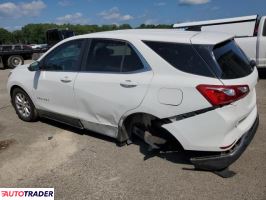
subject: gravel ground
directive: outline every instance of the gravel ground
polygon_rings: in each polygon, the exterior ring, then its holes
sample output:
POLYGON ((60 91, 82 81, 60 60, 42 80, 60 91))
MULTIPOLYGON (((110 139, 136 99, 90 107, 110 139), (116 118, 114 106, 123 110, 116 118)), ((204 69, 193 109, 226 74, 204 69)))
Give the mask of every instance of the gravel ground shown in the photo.
POLYGON ((135 144, 119 148, 113 140, 88 131, 80 131, 67 126, 46 120, 33 123, 27 123, 19 120, 11 106, 5 87, 9 70, 1 70, 0 75, 0 141, 8 140, 0 151, 0 187, 54 187, 56 199, 134 199, 193 199, 198 200, 218 199, 261 200, 266 199, 266 139, 265 135, 266 125, 266 80, 260 80, 257 86, 258 106, 260 117, 260 126, 254 139, 244 154, 229 169, 237 174, 230 178, 224 179, 210 172, 194 171, 194 167, 184 162, 183 155, 178 153, 168 154, 157 154, 153 156, 148 156, 143 144, 137 145, 135 144))

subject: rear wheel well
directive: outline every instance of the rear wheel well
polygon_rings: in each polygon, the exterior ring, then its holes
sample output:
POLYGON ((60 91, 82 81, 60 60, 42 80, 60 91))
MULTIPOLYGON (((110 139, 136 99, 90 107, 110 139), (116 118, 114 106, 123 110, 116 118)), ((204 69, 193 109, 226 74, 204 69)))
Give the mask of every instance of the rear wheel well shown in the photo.
POLYGON ((183 150, 183 148, 179 141, 168 131, 161 126, 163 125, 170 122, 170 120, 168 119, 161 119, 157 117, 150 114, 144 113, 135 113, 126 117, 123 122, 122 126, 127 135, 129 139, 133 136, 132 132, 133 126, 139 126, 139 127, 148 131, 154 135, 161 137, 167 140, 167 144, 171 149, 175 148, 173 149, 183 150))
POLYGON ((126 118, 123 123, 123 124, 125 127, 127 132, 131 135, 130 131, 130 126, 132 126, 132 124, 136 124, 138 123, 142 124, 147 127, 151 125, 151 121, 158 119, 156 120, 159 120, 160 119, 152 115, 144 113, 135 113, 133 114, 132 114, 126 117, 126 118))

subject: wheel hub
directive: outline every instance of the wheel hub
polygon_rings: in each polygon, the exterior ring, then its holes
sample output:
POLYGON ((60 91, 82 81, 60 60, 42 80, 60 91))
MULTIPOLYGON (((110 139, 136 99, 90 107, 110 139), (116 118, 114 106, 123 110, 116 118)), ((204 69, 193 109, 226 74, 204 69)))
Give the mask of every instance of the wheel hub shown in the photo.
POLYGON ((31 115, 31 109, 29 101, 25 95, 21 93, 17 93, 15 99, 15 104, 18 111, 21 116, 22 114, 22 116, 27 118, 28 117, 31 115))
POLYGON ((16 58, 15 57, 12 61, 13 65, 17 66, 21 64, 22 63, 20 59, 16 58))

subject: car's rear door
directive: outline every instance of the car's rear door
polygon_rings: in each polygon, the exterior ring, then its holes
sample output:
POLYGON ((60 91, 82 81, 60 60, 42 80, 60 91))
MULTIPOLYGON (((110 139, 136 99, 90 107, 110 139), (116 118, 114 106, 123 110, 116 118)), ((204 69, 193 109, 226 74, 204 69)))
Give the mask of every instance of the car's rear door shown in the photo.
POLYGON ((83 124, 86 128, 112 137, 116 137, 119 120, 126 112, 139 106, 145 95, 154 73, 148 68, 139 52, 132 46, 125 41, 121 41, 109 39, 92 39, 90 42, 90 46, 83 69, 77 76, 74 88, 78 106, 79 116, 83 124))

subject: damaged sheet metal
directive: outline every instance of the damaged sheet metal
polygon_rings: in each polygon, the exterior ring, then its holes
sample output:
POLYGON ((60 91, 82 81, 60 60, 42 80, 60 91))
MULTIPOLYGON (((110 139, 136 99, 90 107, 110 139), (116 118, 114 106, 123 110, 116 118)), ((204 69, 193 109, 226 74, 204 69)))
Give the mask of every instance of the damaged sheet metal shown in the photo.
POLYGON ((141 130, 141 129, 135 126, 133 129, 133 133, 139 137, 140 138, 144 140, 144 142, 145 142, 149 145, 150 149, 150 150, 159 149, 160 149, 160 146, 158 145, 162 145, 166 143, 167 141, 164 139, 160 137, 152 135, 150 132, 141 130))

